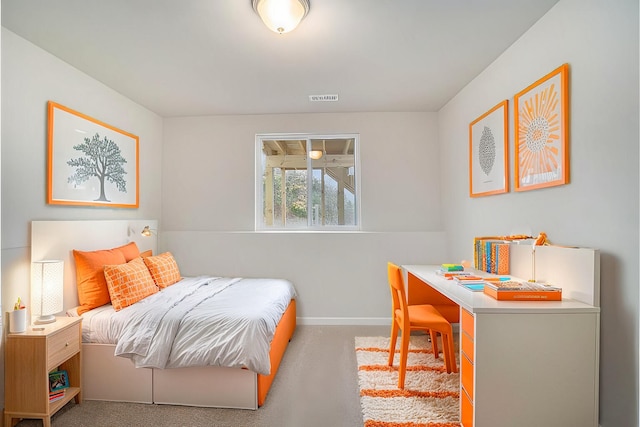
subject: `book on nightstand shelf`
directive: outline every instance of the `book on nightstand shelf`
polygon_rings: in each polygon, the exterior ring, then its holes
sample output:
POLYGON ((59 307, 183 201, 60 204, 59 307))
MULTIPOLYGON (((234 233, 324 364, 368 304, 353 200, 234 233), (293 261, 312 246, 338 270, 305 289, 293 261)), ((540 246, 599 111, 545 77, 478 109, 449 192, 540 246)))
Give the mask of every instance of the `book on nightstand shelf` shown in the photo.
POLYGON ((562 298, 562 289, 558 287, 543 283, 508 280, 507 281, 487 282, 484 288, 484 293, 498 300, 540 301, 560 301, 562 298))
POLYGON ((63 398, 65 395, 65 390, 67 389, 62 389, 54 392, 50 392, 49 397, 49 401, 50 403, 58 400, 63 398))
POLYGON ((62 391, 62 392, 70 386, 67 371, 63 370, 57 370, 49 373, 49 389, 50 395, 62 391))

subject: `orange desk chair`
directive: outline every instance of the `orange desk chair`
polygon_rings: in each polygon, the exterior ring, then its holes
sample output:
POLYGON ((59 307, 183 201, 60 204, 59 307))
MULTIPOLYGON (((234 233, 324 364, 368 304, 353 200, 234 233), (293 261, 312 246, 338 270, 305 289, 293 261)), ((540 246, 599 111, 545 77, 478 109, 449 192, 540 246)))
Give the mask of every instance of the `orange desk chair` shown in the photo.
POLYGON ((401 269, 397 265, 388 262, 388 277, 392 298, 392 323, 388 365, 392 367, 397 337, 399 328, 401 332, 401 343, 398 384, 398 388, 404 389, 407 359, 410 334, 411 330, 423 330, 428 331, 430 335, 435 358, 439 357, 437 342, 437 333, 441 333, 443 348, 443 356, 447 373, 458 372, 455 357, 452 328, 450 323, 431 305, 426 304, 418 305, 407 305, 406 300, 404 282, 401 269))

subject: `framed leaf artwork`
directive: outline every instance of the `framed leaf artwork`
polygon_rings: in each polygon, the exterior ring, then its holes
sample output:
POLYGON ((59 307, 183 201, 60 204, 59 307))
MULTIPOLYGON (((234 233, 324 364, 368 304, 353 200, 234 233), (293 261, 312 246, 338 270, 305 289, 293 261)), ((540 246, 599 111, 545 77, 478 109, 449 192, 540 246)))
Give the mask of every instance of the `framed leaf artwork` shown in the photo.
POLYGON ((504 100, 469 124, 469 169, 470 197, 478 197, 508 192, 508 101, 504 100))
POLYGON ((568 98, 568 64, 564 64, 514 96, 515 142, 514 179, 516 192, 567 184, 569 181, 568 122, 569 113, 568 98))
POLYGON ((48 179, 47 200, 49 204, 109 207, 112 208, 139 208, 139 137, 49 100, 48 107, 48 179))

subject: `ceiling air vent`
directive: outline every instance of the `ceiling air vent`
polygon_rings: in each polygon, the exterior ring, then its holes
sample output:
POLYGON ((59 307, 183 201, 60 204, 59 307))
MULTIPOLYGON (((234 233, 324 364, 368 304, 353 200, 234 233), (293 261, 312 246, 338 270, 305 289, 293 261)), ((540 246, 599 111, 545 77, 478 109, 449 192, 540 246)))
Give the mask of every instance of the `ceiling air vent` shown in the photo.
POLYGON ((338 94, 325 94, 323 95, 309 95, 309 98, 310 102, 337 102, 338 100, 338 94))

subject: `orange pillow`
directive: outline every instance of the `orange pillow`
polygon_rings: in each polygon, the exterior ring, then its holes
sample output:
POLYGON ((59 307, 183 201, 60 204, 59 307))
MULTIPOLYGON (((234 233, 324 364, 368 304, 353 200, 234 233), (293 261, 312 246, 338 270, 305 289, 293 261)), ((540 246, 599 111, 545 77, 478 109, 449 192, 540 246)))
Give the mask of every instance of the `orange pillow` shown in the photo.
POLYGON ((131 242, 127 244, 110 250, 118 251, 122 252, 125 258, 126 262, 128 262, 141 255, 138 247, 135 242, 131 242))
POLYGON ((152 250, 148 250, 140 253, 140 257, 145 258, 151 256, 153 256, 153 254, 152 250))
POLYGON ((79 303, 78 314, 80 315, 92 309, 109 303, 110 298, 104 274, 104 264, 124 264, 126 261, 125 257, 121 251, 112 249, 87 252, 73 250, 76 269, 76 279, 79 303))
POLYGON ((147 268, 141 258, 136 258, 125 264, 104 266, 104 273, 112 305, 116 312, 139 301, 159 291, 153 280, 147 268))
POLYGON ((86 252, 73 250, 73 252, 76 263, 76 278, 79 302, 78 314, 80 315, 94 308, 97 308, 110 302, 110 298, 107 287, 103 268, 105 264, 120 264, 125 263, 139 256, 139 250, 135 241, 112 249, 86 252))
POLYGON ((155 256, 146 257, 143 259, 156 285, 160 288, 165 288, 181 280, 180 272, 177 263, 170 252, 165 252, 165 253, 155 256))

